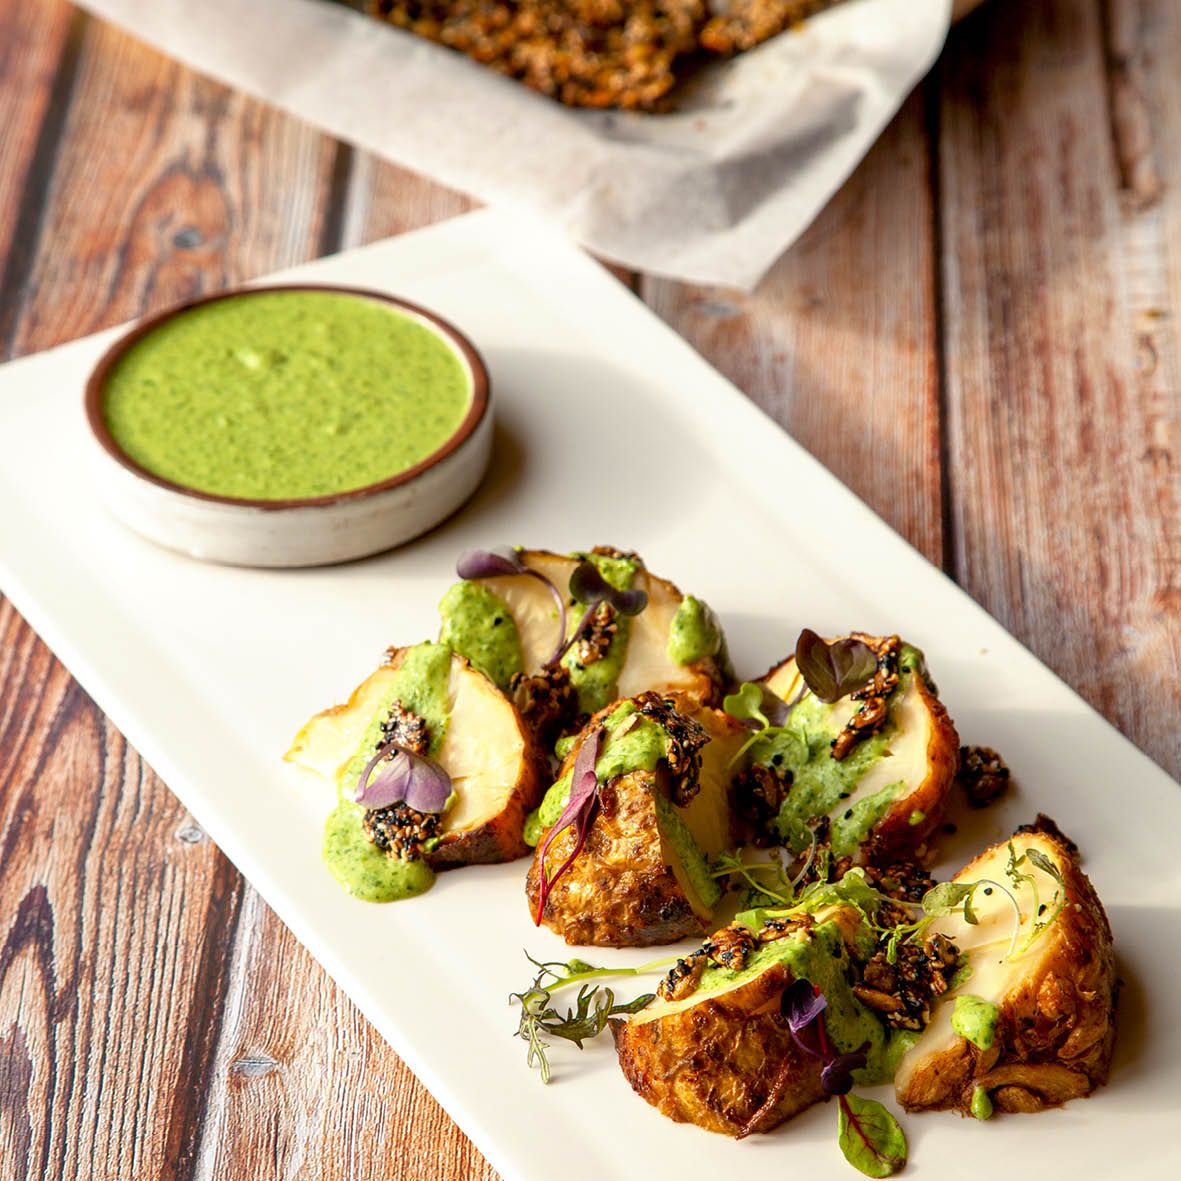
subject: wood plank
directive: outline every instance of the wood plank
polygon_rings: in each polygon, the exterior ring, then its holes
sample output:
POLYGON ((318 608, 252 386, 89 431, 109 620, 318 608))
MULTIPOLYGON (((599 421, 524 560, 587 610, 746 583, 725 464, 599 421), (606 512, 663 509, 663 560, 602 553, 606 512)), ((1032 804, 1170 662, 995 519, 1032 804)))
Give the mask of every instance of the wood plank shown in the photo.
POLYGON ((1181 773, 1181 737, 1175 725, 1181 694, 1181 524, 1176 445, 1180 423, 1176 319, 1181 293, 1181 189, 1178 185, 1181 30, 1173 3, 1110 0, 1105 23, 1094 0, 994 0, 952 35, 940 69, 944 96, 940 137, 949 456, 956 572, 968 591, 1165 768, 1181 773))
POLYGON ((64 145, 50 185, 37 256, 13 342, 18 354, 38 349, 316 255, 328 219, 324 201, 337 149, 334 142, 266 106, 211 83, 108 26, 95 23, 88 30, 64 133, 64 145))
POLYGON ((938 563, 943 555, 932 205, 927 137, 921 93, 910 98, 870 154, 798 243, 785 254, 753 294, 646 279, 640 288, 649 305, 929 558, 938 563))
POLYGON ((331 1181, 375 1176, 394 1181, 495 1181, 495 1172, 372 1027, 333 984, 278 919, 250 892, 247 896, 240 942, 233 969, 234 987, 209 1099, 198 1177, 252 1181, 263 1176, 303 1176, 331 1181))
MULTIPOLYGON (((0 140, 0 284, 6 290, 20 289, 32 257, 27 247, 39 221, 42 183, 54 163, 59 125, 72 85, 82 21, 67 4, 8 4, 0 5, 0 125, 5 129, 0 140)), ((0 310, 0 348, 9 340, 15 301, 0 310)))
MULTIPOLYGON (((0 916, 0 1159, 15 1175, 70 1178, 191 1176, 196 1165, 205 1096, 210 1085, 243 895, 242 880, 11 609, 0 603, 0 916)), ((62 141, 44 200, 21 289, 3 288, 16 352, 28 351, 315 254, 328 221, 322 199, 329 186, 336 146, 306 128, 189 74, 106 27, 90 23, 81 45, 62 141)), ((0 80, 7 110, 17 109, 8 86, 21 84, 12 74, 0 80)))

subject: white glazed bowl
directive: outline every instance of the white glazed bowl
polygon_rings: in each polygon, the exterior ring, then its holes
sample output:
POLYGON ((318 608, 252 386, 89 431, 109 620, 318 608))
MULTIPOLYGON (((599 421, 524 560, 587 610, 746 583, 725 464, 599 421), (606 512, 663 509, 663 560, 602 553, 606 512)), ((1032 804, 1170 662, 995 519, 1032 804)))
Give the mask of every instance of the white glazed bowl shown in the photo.
POLYGON ((85 406, 91 434, 99 492, 108 508, 128 527, 154 542, 201 560, 256 567, 297 567, 343 562, 395 547, 427 531, 456 510, 475 492, 487 468, 493 439, 489 375, 476 349, 456 328, 426 309, 380 292, 322 285, 290 285, 239 289, 183 304, 142 322, 118 340, 99 361, 86 384, 85 406), (472 397, 468 414, 454 435, 438 450, 413 467, 379 483, 338 494, 298 500, 250 500, 213 495, 175 484, 143 469, 121 450, 108 429, 103 411, 104 384, 110 369, 129 347, 168 318, 207 302, 278 291, 326 291, 389 303, 437 334, 455 353, 469 377, 472 397))

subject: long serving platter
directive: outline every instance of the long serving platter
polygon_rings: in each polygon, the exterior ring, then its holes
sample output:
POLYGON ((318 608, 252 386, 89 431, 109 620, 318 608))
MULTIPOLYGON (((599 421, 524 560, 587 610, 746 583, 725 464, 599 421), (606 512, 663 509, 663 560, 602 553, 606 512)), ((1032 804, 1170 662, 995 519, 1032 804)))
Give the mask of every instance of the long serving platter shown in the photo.
MULTIPOLYGON (((1181 831, 1181 789, 851 494, 606 272, 569 245, 505 214, 483 212, 274 275, 271 279, 381 288, 435 309, 469 333, 491 369, 497 421, 492 470, 476 498, 451 520, 403 550, 347 566, 273 573, 201 564, 154 547, 112 521, 92 497, 80 396, 87 371, 116 334, 106 332, 0 368, 0 586, 298 937, 348 993, 506 1178, 539 1181, 663 1176, 691 1164, 696 1176, 786 1169, 811 1177, 852 1176, 835 1147, 835 1112, 823 1104, 771 1135, 738 1143, 666 1120, 629 1091, 608 1044, 555 1048, 549 1087, 527 1068, 507 996, 529 982, 523 948, 541 960, 571 957, 555 936, 532 926, 523 896, 525 862, 449 873, 421 900, 381 908, 345 897, 319 861, 322 822, 332 802, 280 759, 297 727, 314 712, 345 697, 390 646, 431 638, 458 551, 513 542, 566 550, 607 543, 639 551, 654 570, 709 601, 723 618, 739 674, 757 675, 786 653, 803 625, 823 632, 900 633, 923 648, 963 738, 1003 750, 1019 788, 956 835, 948 866, 1045 811, 1077 841, 1114 926, 1123 990, 1112 1082, 1093 1097, 1041 1115, 975 1123, 944 1113, 904 1117, 914 1174, 989 1179, 1011 1169, 1042 1176, 1123 1177, 1133 1145, 1137 1178, 1175 1177, 1180 1152, 1163 1129, 1181 1082, 1181 867, 1172 838, 1181 831)), ((652 953, 581 952, 598 962, 641 963, 652 953)))

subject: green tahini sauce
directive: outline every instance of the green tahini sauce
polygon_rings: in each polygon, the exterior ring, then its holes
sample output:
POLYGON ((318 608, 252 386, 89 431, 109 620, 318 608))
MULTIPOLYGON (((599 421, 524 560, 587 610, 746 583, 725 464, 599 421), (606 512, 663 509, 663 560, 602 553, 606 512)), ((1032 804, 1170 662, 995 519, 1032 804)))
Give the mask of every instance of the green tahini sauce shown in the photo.
POLYGON ((378 301, 327 291, 266 291, 207 303, 175 315, 134 343, 107 376, 104 398, 105 419, 115 441, 139 466, 169 481, 207 493, 248 499, 283 500, 334 494, 376 483, 414 466, 440 448, 460 427, 471 405, 471 383, 457 354, 436 334, 414 318, 378 301))
MULTIPOLYGON (((772 826, 794 853, 808 848, 811 838, 808 821, 823 814, 831 817, 831 846, 837 857, 852 854, 908 785, 898 780, 846 806, 866 772, 883 756, 897 732, 897 704, 914 676, 926 676, 922 652, 904 644, 899 655, 899 685, 889 701, 890 714, 881 730, 858 743, 842 761, 831 755, 831 742, 837 731, 830 717, 830 708, 809 692, 793 707, 783 728, 773 731, 753 744, 750 753, 752 761, 792 773, 792 785, 772 826)), ((912 812, 911 823, 921 823, 922 814, 912 812)))
MULTIPOLYGON (((751 748, 751 760, 792 772, 792 783, 773 826, 795 853, 808 848, 812 837, 807 822, 816 816, 833 814, 888 746, 891 726, 861 741, 843 760, 835 760, 831 753, 832 730, 827 723, 828 708, 810 693, 791 712, 785 728, 757 741, 751 748)), ((889 806, 898 789, 894 784, 836 814, 832 827, 832 850, 840 857, 851 853, 889 806)))
POLYGON ((981 1085, 974 1088, 970 1106, 970 1113, 976 1120, 988 1120, 993 1114, 994 1110, 992 1101, 986 1088, 981 1085))
MULTIPOLYGON (((569 669, 571 682, 579 696, 580 710, 591 715, 607 705, 616 697, 616 686, 626 657, 632 621, 628 616, 618 615, 615 620, 616 629, 605 656, 584 666, 578 661, 577 644, 563 657, 562 664, 569 669)), ((620 591, 630 589, 640 565, 632 559, 589 554, 587 558, 595 565, 606 582, 620 591)), ((585 606, 576 604, 568 613, 568 635, 577 627, 585 613, 585 606)))
MULTIPOLYGON (((614 733, 626 719, 636 712, 635 706, 627 701, 605 719, 606 735, 596 763, 596 775, 601 784, 625 773, 638 770, 653 771, 667 752, 667 737, 663 728, 645 718, 636 723, 627 733, 618 735, 614 733)), ((568 801, 572 776, 567 772, 548 789, 539 807, 526 820, 524 835, 526 842, 535 846, 543 833, 558 820, 568 801)))
POLYGON ((669 659, 681 665, 693 664, 718 654, 722 646, 723 638, 717 618, 706 603, 688 594, 682 600, 670 625, 667 652, 669 659))
POLYGON ((523 670, 523 660, 518 630, 512 614, 504 600, 487 586, 477 581, 462 581, 452 585, 439 604, 442 621, 440 642, 448 645, 468 660, 505 691, 512 677, 523 670))
POLYGON ((348 893, 365 901, 388 902, 420 894, 431 887, 435 874, 424 860, 410 862, 388 857, 367 838, 362 826, 365 810, 351 799, 364 768, 381 743, 382 727, 395 700, 425 719, 430 730, 430 755, 436 754, 444 739, 449 717, 449 687, 451 650, 444 645, 427 642, 406 650, 399 668, 394 673, 386 695, 369 724, 354 755, 338 774, 338 805, 327 819, 322 853, 329 870, 348 893))
POLYGON ((987 1050, 994 1044, 999 1013, 998 1006, 977 996, 963 993, 955 998, 951 1022, 953 1031, 982 1050, 987 1050))

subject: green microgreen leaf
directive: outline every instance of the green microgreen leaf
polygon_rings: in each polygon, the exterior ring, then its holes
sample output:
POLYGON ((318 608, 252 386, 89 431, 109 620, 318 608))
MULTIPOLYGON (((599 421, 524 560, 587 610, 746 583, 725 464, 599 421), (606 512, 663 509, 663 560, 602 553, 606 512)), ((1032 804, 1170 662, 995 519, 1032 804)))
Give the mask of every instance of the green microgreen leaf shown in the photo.
POLYGON ((745 681, 736 692, 725 697, 723 701, 723 710, 738 721, 752 721, 758 723, 763 730, 771 725, 763 710, 763 686, 745 681))
POLYGON ((979 882, 959 883, 950 881, 937 884, 925 893, 921 902, 922 908, 929 917, 944 916, 959 912, 970 925, 974 925, 979 921, 971 907, 971 900, 979 882))
POLYGON ((838 1131, 840 1147, 847 1161, 865 1175, 874 1178, 884 1178, 896 1173, 906 1164, 908 1147, 905 1135, 894 1116, 878 1101, 851 1094, 839 1097, 838 1131))
POLYGON ((544 1034, 573 1042, 581 1049, 584 1041, 600 1035, 612 1017, 638 1012, 654 999, 655 994, 647 993, 626 1002, 617 1002, 612 989, 585 983, 596 978, 643 975, 664 970, 676 960, 672 957, 631 968, 600 968, 581 960, 541 962, 526 953, 526 958, 538 970, 529 987, 521 992, 510 994, 510 1003, 520 1003, 521 1011, 517 1035, 528 1044, 527 1066, 538 1069, 543 1083, 548 1083, 552 1077, 544 1034), (574 1006, 561 1013, 551 1002, 554 992, 576 985, 580 986, 574 1006))
POLYGON ((723 852, 714 859, 711 874, 713 878, 736 877, 745 882, 750 890, 782 906, 790 906, 794 897, 793 883, 787 876, 781 860, 744 863, 741 850, 735 853, 723 852))

